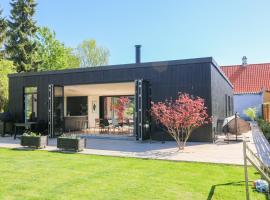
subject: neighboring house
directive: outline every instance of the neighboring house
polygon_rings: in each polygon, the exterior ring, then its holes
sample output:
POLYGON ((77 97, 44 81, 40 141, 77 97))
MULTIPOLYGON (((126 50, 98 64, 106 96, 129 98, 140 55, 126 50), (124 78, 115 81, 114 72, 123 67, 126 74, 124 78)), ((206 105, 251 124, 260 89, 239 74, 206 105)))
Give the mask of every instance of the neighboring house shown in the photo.
POLYGON ((143 140, 151 138, 159 140, 168 139, 168 135, 155 125, 154 121, 151 117, 149 111, 151 105, 151 101, 157 102, 176 97, 179 92, 185 92, 203 98, 208 109, 208 114, 214 118, 212 124, 205 125, 195 130, 191 137, 191 141, 212 141, 217 119, 223 118, 233 113, 233 106, 232 101, 227 100, 233 97, 232 85, 216 63, 211 57, 203 58, 156 62, 140 63, 140 54, 139 47, 136 48, 136 63, 117 65, 44 72, 35 72, 15 74, 9 75, 9 110, 15 117, 17 121, 25 122, 35 120, 39 121, 42 120, 48 122, 48 129, 50 136, 56 136, 64 131, 70 131, 72 123, 78 130, 80 124, 84 124, 82 128, 95 128, 101 124, 96 123, 101 119, 107 119, 109 123, 108 126, 117 126, 117 117, 113 104, 119 97, 126 97, 135 104, 133 113, 129 111, 128 121, 128 125, 133 127, 134 131, 132 136, 138 140, 143 140))
POLYGON ((247 58, 243 57, 242 61, 242 65, 221 66, 221 68, 234 86, 234 111, 239 113, 240 116, 246 119, 248 119, 246 115, 244 114, 244 110, 250 107, 256 107, 258 116, 262 117, 262 104, 270 101, 270 63, 254 64, 247 64, 247 58))

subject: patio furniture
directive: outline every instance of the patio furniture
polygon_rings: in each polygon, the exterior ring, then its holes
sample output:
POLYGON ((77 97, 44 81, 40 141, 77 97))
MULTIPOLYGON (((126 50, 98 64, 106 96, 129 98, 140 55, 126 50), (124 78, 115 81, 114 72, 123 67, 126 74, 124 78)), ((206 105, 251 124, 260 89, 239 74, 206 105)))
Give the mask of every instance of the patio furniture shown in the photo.
POLYGON ((23 128, 25 130, 30 130, 31 132, 32 128, 32 125, 36 125, 38 123, 36 122, 28 122, 26 123, 14 123, 14 129, 15 127, 14 133, 15 131, 14 136, 14 141, 16 138, 18 133, 18 129, 21 128, 23 128))
POLYGON ((101 128, 100 125, 100 120, 101 119, 97 118, 95 120, 94 133, 97 128, 100 133, 101 128))
POLYGON ((64 118, 65 124, 65 130, 66 132, 70 132, 75 131, 82 130, 85 124, 87 124, 84 122, 88 121, 88 116, 67 116, 64 118))
POLYGON ((0 121, 0 136, 4 137, 7 133, 8 134, 13 135, 13 123, 11 122, 6 122, 0 121))
POLYGON ((40 120, 36 123, 38 124, 34 124, 31 130, 35 132, 41 133, 43 135, 48 135, 48 124, 44 121, 46 120, 40 120))
POLYGON ((230 137, 229 139, 230 134, 235 135, 235 141, 238 141, 238 136, 242 135, 242 134, 247 132, 251 130, 249 123, 242 119, 236 114, 232 116, 224 119, 224 122, 222 126, 223 127, 223 131, 227 134, 227 139, 229 143, 230 139, 230 137))
POLYGON ((109 133, 110 129, 109 128, 110 125, 108 119, 100 119, 100 121, 101 133, 109 133))
POLYGON ((12 113, 6 112, 2 113, 0 113, 0 135, 4 137, 6 133, 7 134, 13 135, 13 118, 11 114, 12 113))
POLYGON ((112 126, 115 134, 116 129, 117 131, 118 129, 118 134, 120 132, 121 128, 121 127, 117 119, 113 119, 112 122, 112 126))

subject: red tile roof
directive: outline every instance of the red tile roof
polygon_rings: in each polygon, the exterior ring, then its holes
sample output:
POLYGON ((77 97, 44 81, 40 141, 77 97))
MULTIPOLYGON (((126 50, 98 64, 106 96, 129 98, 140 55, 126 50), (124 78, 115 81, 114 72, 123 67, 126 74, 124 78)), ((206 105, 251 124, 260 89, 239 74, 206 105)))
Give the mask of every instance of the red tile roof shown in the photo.
POLYGON ((221 68, 224 72, 233 85, 234 87, 234 92, 235 94, 244 93, 258 93, 262 91, 263 90, 270 91, 270 63, 266 63, 262 64, 249 64, 245 66, 240 65, 226 66, 222 66, 221 68))

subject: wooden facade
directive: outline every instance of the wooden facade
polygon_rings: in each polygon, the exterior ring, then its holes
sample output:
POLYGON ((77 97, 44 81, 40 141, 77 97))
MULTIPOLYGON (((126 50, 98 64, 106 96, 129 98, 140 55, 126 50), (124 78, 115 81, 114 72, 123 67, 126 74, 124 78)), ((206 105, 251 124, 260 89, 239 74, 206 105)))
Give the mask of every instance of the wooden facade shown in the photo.
MULTIPOLYGON (((233 103, 232 99, 233 95, 232 86, 212 57, 204 58, 157 62, 141 63, 121 65, 104 66, 96 67, 55 71, 41 72, 34 72, 9 75, 9 111, 13 114, 17 121, 24 121, 24 106, 23 91, 24 87, 35 86, 38 88, 38 119, 48 121, 48 85, 52 84, 64 86, 71 85, 109 83, 129 82, 140 79, 145 80, 150 84, 151 90, 151 99, 153 102, 162 101, 169 98, 175 98, 179 92, 185 92, 205 99, 206 106, 207 106, 209 115, 213 117, 213 123, 206 125, 195 130, 191 137, 191 141, 212 141, 213 137, 213 130, 216 125, 216 120, 232 114, 233 108, 233 103)), ((168 135, 155 126, 152 121, 151 132, 151 138, 160 140, 164 138, 168 140, 168 135)))

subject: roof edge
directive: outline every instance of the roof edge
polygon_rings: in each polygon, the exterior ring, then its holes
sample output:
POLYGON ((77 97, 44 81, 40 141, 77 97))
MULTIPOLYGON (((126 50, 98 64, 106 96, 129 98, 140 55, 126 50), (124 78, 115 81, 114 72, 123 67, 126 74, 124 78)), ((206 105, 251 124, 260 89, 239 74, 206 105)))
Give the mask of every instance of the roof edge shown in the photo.
POLYGON ((219 66, 215 60, 214 61, 214 57, 213 59, 211 56, 212 60, 211 62, 213 65, 221 75, 229 84, 233 89, 234 87, 233 85, 229 79, 226 75, 221 68, 221 66, 219 66))
POLYGON ((240 92, 232 93, 235 95, 239 95, 252 94, 260 94, 264 92, 262 91, 258 91, 260 92, 240 92))
MULTIPOLYGON (((249 63, 244 67, 247 67, 251 65, 270 65, 270 63, 268 62, 264 62, 266 63, 250 63, 249 65, 249 63)), ((235 65, 225 65, 220 67, 239 67, 243 65, 241 64, 236 64, 238 65, 233 64, 235 65)))
POLYGON ((214 61, 212 57, 204 57, 200 58, 184 59, 179 60, 159 61, 152 62, 136 63, 125 64, 111 65, 99 66, 83 68, 68 69, 60 70, 45 71, 39 72, 26 72, 22 73, 10 74, 8 76, 9 78, 18 77, 34 76, 39 75, 46 75, 59 74, 76 73, 80 73, 92 71, 100 71, 116 69, 128 68, 147 67, 170 65, 184 64, 205 63, 212 63, 215 65, 217 65, 215 61, 214 61))

